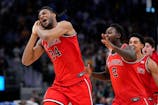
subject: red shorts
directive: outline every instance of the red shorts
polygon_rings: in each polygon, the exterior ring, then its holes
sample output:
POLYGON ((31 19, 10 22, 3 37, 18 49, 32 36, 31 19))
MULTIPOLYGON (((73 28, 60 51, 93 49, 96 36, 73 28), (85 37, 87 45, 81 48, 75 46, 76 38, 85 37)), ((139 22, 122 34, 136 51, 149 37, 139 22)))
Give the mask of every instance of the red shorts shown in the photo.
POLYGON ((45 94, 43 102, 51 102, 56 103, 60 105, 68 105, 68 103, 71 103, 73 105, 93 105, 91 91, 92 93, 92 86, 89 78, 84 77, 80 82, 70 86, 62 87, 64 86, 59 86, 54 84, 53 86, 48 88, 45 94))

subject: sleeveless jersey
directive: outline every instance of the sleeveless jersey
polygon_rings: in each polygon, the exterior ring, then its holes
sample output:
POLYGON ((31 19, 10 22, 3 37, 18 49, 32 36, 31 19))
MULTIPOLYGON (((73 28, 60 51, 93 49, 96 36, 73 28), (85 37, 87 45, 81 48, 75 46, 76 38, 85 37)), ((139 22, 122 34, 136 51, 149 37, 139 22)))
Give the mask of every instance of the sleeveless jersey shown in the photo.
MULTIPOLYGON (((153 78, 152 77, 151 84, 151 88, 153 89, 150 89, 154 92, 152 93, 158 92, 158 87, 157 87, 155 82, 153 78)), ((154 51, 151 57, 151 59, 155 61, 157 64, 158 66, 158 53, 155 51, 154 51)))
POLYGON ((158 52, 154 51, 151 57, 151 59, 153 59, 158 65, 158 52))
POLYGON ((119 54, 115 53, 116 54, 110 54, 107 59, 107 66, 109 70, 111 80, 113 88, 115 94, 115 98, 114 100, 115 102, 120 104, 123 103, 127 105, 131 103, 131 98, 136 97, 147 97, 146 89, 144 87, 144 83, 143 85, 142 81, 139 76, 135 68, 136 64, 131 64, 125 61, 119 54))
POLYGON ((144 57, 136 62, 131 63, 133 67, 133 68, 137 74, 139 79, 145 88, 148 94, 148 96, 152 96, 150 95, 151 91, 151 80, 153 79, 151 74, 150 71, 149 69, 148 71, 147 64, 149 56, 144 56, 144 57))
POLYGON ((155 105, 153 104, 156 103, 157 97, 154 97, 154 92, 157 92, 153 89, 157 88, 153 78, 150 72, 150 71, 147 66, 148 61, 149 57, 150 56, 144 56, 143 58, 138 61, 133 63, 133 69, 135 69, 135 71, 136 71, 139 78, 141 82, 141 84, 142 82, 146 90, 148 97, 149 102, 151 102, 151 105, 155 105))
POLYGON ((84 62, 83 62, 81 54, 77 37, 77 35, 72 35, 74 36, 62 36, 57 39, 52 40, 49 44, 45 41, 43 39, 42 44, 44 47, 44 48, 50 59, 53 64, 55 73, 55 77, 54 84, 55 84, 63 86, 68 86, 76 83, 82 80, 78 77, 78 74, 84 70, 84 62))

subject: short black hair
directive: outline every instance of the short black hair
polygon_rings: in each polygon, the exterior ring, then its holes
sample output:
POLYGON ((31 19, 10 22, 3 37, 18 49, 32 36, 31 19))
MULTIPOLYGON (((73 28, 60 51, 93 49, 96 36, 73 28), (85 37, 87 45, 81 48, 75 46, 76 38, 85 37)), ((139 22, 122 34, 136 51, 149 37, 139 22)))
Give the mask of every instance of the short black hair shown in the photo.
POLYGON ((121 38, 119 39, 124 40, 125 38, 125 32, 124 28, 120 25, 116 23, 114 23, 110 25, 110 27, 114 27, 116 30, 121 36, 121 38))
POLYGON ((155 48, 155 42, 153 38, 151 37, 146 37, 144 38, 145 42, 145 43, 149 43, 152 47, 153 48, 155 48))
POLYGON ((52 8, 48 6, 43 6, 40 10, 39 8, 39 12, 44 9, 46 9, 53 13, 57 14, 57 12, 52 8))
POLYGON ((144 39, 142 35, 138 33, 133 33, 129 35, 129 39, 132 37, 137 37, 144 46, 145 44, 145 43, 144 39))

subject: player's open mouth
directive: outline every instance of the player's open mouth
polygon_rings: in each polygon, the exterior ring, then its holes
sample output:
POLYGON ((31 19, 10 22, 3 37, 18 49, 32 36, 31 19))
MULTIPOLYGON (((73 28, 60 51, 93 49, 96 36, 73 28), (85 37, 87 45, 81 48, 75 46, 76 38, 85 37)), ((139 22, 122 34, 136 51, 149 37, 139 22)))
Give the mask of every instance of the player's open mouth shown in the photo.
POLYGON ((47 19, 43 19, 42 22, 42 23, 44 26, 47 25, 48 21, 47 19))
POLYGON ((48 19, 43 19, 42 21, 44 24, 47 20, 48 19))

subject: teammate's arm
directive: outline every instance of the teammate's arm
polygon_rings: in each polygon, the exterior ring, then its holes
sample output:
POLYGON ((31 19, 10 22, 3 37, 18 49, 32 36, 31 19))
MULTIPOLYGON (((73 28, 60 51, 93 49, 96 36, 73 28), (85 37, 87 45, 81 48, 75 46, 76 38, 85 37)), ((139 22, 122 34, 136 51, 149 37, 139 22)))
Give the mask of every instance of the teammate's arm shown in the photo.
POLYGON ((116 52, 121 56, 127 61, 135 61, 136 59, 136 54, 133 46, 126 45, 126 47, 124 48, 120 48, 116 46, 112 43, 109 41, 109 39, 108 35, 104 34, 102 34, 102 38, 101 41, 108 49, 113 51, 116 52))
POLYGON ((60 21, 62 22, 58 22, 57 26, 53 28, 48 30, 47 28, 47 30, 40 28, 42 26, 39 26, 37 33, 38 33, 39 37, 43 39, 44 40, 48 41, 48 42, 61 36, 65 34, 70 35, 73 33, 74 33, 75 30, 74 29, 71 23, 67 21, 60 21))
POLYGON ((150 71, 153 78, 158 88, 158 66, 155 61, 153 61, 150 57, 147 63, 147 66, 150 71))
POLYGON ((88 65, 85 70, 89 75, 90 76, 91 76, 97 79, 104 80, 109 80, 109 78, 110 78, 108 73, 106 72, 107 70, 108 72, 107 67, 105 67, 105 71, 101 72, 93 72, 91 68, 90 69, 90 65, 88 65))
POLYGON ((116 47, 115 45, 113 48, 113 50, 119 54, 119 55, 123 57, 123 59, 125 59, 127 61, 135 61, 136 59, 136 55, 135 51, 132 46, 127 45, 124 49, 116 47))
POLYGON ((104 71, 102 72, 92 72, 91 76, 92 74, 92 78, 93 77, 97 79, 104 80, 109 80, 109 78, 110 78, 108 73, 104 71))

